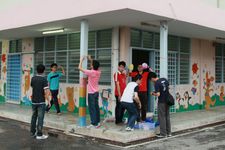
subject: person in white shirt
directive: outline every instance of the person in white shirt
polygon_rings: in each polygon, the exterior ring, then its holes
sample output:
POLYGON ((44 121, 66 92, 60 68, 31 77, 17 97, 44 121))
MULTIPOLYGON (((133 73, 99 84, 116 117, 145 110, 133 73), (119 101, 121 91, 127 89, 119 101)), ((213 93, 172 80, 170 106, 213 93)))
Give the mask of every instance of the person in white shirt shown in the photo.
POLYGON ((128 123, 126 129, 126 131, 133 131, 134 129, 135 122, 137 119, 138 115, 138 111, 136 106, 134 102, 135 101, 138 105, 140 109, 141 107, 141 103, 138 96, 138 86, 141 82, 142 76, 138 74, 134 79, 134 81, 129 83, 128 84, 125 89, 123 94, 121 98, 121 104, 123 108, 127 110, 128 114, 128 123))

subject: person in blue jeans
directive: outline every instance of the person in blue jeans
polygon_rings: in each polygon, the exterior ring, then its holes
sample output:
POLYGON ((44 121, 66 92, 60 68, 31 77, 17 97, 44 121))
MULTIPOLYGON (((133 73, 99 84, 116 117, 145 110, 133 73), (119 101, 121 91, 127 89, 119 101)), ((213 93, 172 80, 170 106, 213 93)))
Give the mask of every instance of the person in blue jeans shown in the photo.
POLYGON ((135 121, 137 120, 138 116, 138 112, 136 104, 135 105, 134 100, 138 105, 140 110, 141 106, 142 108, 140 100, 138 96, 138 86, 139 86, 141 82, 142 76, 138 74, 139 75, 135 76, 134 81, 129 83, 128 84, 125 89, 123 94, 121 98, 121 102, 122 108, 126 109, 128 113, 128 123, 126 129, 126 131, 133 131, 134 129, 135 121))
POLYGON ((48 75, 47 79, 49 84, 50 92, 51 90, 52 100, 50 102, 50 106, 49 104, 46 108, 46 112, 49 112, 50 109, 54 102, 54 104, 58 115, 62 114, 61 113, 58 101, 59 84, 60 77, 63 75, 65 75, 65 72, 62 66, 59 66, 60 70, 61 68, 61 72, 59 71, 58 70, 58 65, 55 63, 54 62, 51 66, 51 71, 48 75))
POLYGON ((32 113, 31 126, 30 133, 31 131, 31 136, 34 137, 36 136, 36 139, 40 140, 43 139, 47 139, 48 137, 48 136, 43 134, 42 132, 44 120, 45 110, 46 105, 45 103, 45 99, 47 99, 49 104, 49 102, 48 97, 50 93, 47 80, 46 79, 43 75, 45 68, 45 66, 41 64, 37 66, 37 72, 38 74, 31 79, 32 95, 32 113))

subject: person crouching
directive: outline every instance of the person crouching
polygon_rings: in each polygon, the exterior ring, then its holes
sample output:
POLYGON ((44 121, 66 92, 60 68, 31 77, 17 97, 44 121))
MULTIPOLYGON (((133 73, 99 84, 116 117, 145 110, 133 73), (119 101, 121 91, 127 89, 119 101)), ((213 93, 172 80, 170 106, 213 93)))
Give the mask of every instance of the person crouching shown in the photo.
POLYGON ((126 109, 128 113, 128 123, 126 129, 126 131, 133 131, 134 129, 135 122, 137 119, 138 115, 138 111, 136 106, 134 102, 135 101, 138 105, 140 109, 141 107, 141 103, 138 96, 138 86, 140 85, 142 77, 141 75, 137 75, 134 79, 134 81, 129 83, 128 84, 125 89, 123 94, 121 98, 121 104, 122 108, 126 109))

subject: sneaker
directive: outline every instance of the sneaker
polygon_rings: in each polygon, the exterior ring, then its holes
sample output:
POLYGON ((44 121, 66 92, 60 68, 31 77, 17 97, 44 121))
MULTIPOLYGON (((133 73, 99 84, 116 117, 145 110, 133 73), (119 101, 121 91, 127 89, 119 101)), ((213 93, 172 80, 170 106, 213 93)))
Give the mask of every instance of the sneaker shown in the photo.
POLYGON ((99 123, 94 127, 97 129, 101 127, 101 124, 99 123))
POLYGON ((134 129, 129 127, 125 127, 127 128, 124 130, 129 131, 134 131, 134 129))
POLYGON ((62 114, 60 112, 56 114, 60 116, 62 114))
POLYGON ((172 134, 168 134, 167 137, 172 137, 172 134))
POLYGON ((94 128, 94 125, 91 124, 87 126, 85 127, 88 128, 91 129, 89 128, 94 128))
POLYGON ((36 136, 36 139, 39 140, 47 139, 48 137, 48 135, 43 135, 41 136, 36 136))
POLYGON ((157 134, 156 133, 156 137, 159 138, 166 138, 166 136, 165 135, 157 134))

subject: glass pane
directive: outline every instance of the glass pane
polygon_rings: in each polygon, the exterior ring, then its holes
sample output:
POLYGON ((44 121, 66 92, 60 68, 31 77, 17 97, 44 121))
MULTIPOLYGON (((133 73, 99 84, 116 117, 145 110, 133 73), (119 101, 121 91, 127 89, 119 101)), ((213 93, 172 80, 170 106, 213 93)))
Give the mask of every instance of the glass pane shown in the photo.
POLYGON ((180 54, 180 84, 189 84, 189 80, 190 64, 190 55, 188 54, 180 54))
POLYGON ((174 36, 169 36, 168 39, 168 50, 171 51, 178 51, 179 45, 179 41, 178 37, 174 36))
POLYGON ((72 33, 74 34, 70 34, 69 37, 69 47, 70 51, 72 49, 80 49, 80 33, 72 33))
POLYGON ((95 31, 91 31, 90 33, 89 31, 88 40, 88 47, 89 49, 96 48, 96 32, 95 31))
POLYGON ((45 40, 45 50, 48 51, 54 51, 55 49, 55 36, 50 36, 52 37, 46 37, 45 40))
POLYGON ((190 53, 191 46, 190 39, 188 38, 180 38, 180 52, 190 53))
POLYGON ((222 83, 222 69, 223 71, 222 66, 222 57, 220 56, 216 56, 215 65, 215 71, 216 79, 216 83, 222 83))
POLYGON ((43 53, 36 53, 35 56, 34 63, 34 67, 35 73, 37 73, 36 70, 37 65, 41 64, 45 64, 43 62, 43 56, 44 58, 43 53))
POLYGON ((144 32, 142 33, 143 43, 143 47, 146 48, 153 48, 154 42, 154 41, 153 37, 154 33, 148 32, 144 32))
POLYGON ((79 83, 79 70, 77 69, 79 64, 80 56, 80 50, 75 50, 77 51, 71 51, 67 52, 69 53, 69 64, 68 68, 69 66, 68 75, 68 82, 71 83, 79 83))
POLYGON ((131 32, 131 46, 136 47, 141 47, 141 31, 139 30, 132 29, 131 32))
POLYGON ((102 31, 97 31, 97 48, 110 48, 112 43, 112 30, 100 30, 102 31))
POLYGON ((67 50, 67 35, 58 35, 57 38, 57 50, 67 50))
POLYGON ((16 52, 17 42, 16 40, 11 40, 13 41, 10 41, 9 53, 15 53, 16 52))
POLYGON ((102 85, 110 85, 111 83, 111 49, 100 49, 102 50, 97 50, 97 59, 100 63, 101 74, 100 83, 102 85))
POLYGON ((160 37, 159 33, 155 33, 154 36, 154 48, 158 50, 160 49, 160 37))
POLYGON ((52 52, 47 52, 49 53, 45 53, 45 65, 46 69, 45 74, 48 75, 48 73, 52 72, 51 71, 50 67, 52 63, 56 62, 54 60, 54 54, 56 53, 52 52))
MULTIPOLYGON (((57 52, 56 55, 56 62, 58 66, 62 66, 64 68, 65 72, 67 72, 66 68, 67 70, 67 52, 65 51, 63 52, 57 52)), ((60 82, 66 83, 66 75, 64 75, 60 78, 60 82)), ((58 70, 61 71, 61 70, 62 69, 58 70)))
POLYGON ((37 51, 43 51, 44 47, 44 38, 42 37, 40 38, 35 38, 34 43, 34 50, 37 51))

